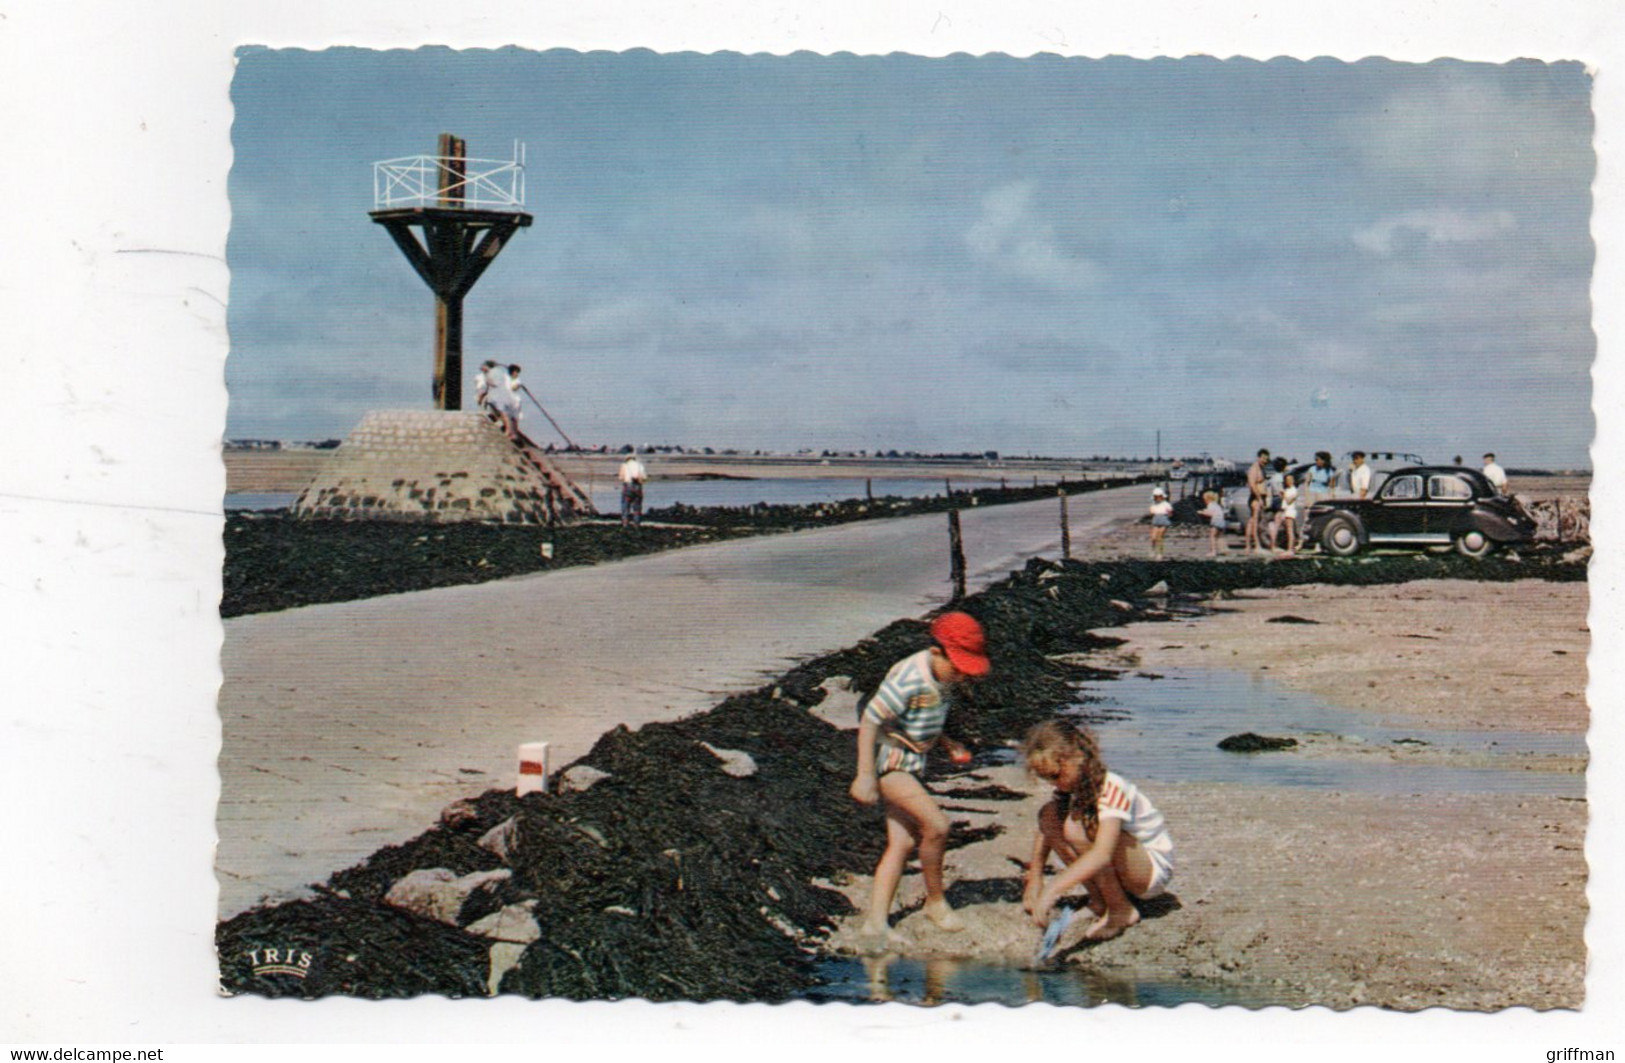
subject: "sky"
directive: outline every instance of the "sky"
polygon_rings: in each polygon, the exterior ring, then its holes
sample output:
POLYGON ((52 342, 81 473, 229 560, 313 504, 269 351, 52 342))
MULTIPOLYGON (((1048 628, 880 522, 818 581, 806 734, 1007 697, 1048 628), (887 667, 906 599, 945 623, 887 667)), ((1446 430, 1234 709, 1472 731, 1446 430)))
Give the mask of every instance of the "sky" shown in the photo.
POLYGON ((1590 77, 1580 63, 967 57, 333 49, 321 51, 242 49, 233 85, 227 438, 342 439, 369 409, 431 407, 433 296, 371 218, 374 161, 435 151, 439 133, 457 133, 474 157, 506 159, 524 142, 529 228, 518 233, 465 300, 465 389, 480 359, 514 362, 562 428, 581 445, 661 444, 766 449, 969 451, 1056 455, 1250 455, 1260 447, 1306 459, 1314 450, 1409 450, 1435 461, 1494 450, 1507 467, 1590 467, 1593 122, 1590 77))

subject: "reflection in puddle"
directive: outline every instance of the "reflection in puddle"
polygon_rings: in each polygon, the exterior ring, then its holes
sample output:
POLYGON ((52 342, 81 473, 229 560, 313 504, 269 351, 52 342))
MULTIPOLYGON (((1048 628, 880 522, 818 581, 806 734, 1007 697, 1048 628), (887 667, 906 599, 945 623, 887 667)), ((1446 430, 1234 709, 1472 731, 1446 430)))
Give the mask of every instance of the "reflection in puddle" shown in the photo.
POLYGON ((1154 676, 1126 673, 1114 679, 1080 685, 1079 693, 1090 700, 1076 711, 1090 716, 1110 765, 1130 778, 1176 782, 1220 782, 1400 793, 1456 792, 1461 793, 1508 792, 1583 797, 1585 782, 1583 774, 1508 767, 1455 767, 1433 763, 1407 763, 1378 756, 1307 757, 1290 752, 1239 754, 1220 751, 1216 744, 1228 735, 1244 732, 1308 739, 1329 735, 1351 749, 1428 747, 1467 753, 1518 753, 1581 758, 1587 753, 1583 736, 1501 732, 1442 731, 1378 726, 1368 716, 1329 706, 1308 694, 1288 690, 1254 674, 1182 669, 1154 676))
POLYGON ((1185 1003, 1234 1004, 1256 1007, 1278 1002, 1234 986, 1189 979, 1138 981, 1116 977, 1086 966, 1068 965, 1043 969, 948 958, 914 958, 890 955, 877 958, 836 957, 819 965, 824 986, 807 997, 812 1000, 922 1004, 999 1002, 1013 1005, 1042 1002, 1055 1005, 1090 1006, 1107 1003, 1129 1006, 1171 1006, 1185 1003))

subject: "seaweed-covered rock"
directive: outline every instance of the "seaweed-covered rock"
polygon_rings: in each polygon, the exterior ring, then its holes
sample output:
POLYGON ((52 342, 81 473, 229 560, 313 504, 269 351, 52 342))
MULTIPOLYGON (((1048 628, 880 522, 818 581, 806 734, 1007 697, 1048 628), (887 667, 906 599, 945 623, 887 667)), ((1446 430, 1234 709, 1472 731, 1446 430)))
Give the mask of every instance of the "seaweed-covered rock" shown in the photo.
POLYGON ((476 844, 505 862, 511 862, 517 852, 517 817, 512 817, 488 831, 477 840, 476 844))
POLYGON ((541 938, 541 929, 532 913, 536 903, 532 901, 524 904, 506 906, 500 910, 470 924, 466 929, 468 933, 491 940, 527 944, 541 938))
POLYGON ((755 760, 748 753, 738 750, 720 749, 702 741, 701 745, 721 763, 721 770, 734 778, 747 778, 756 774, 758 770, 755 760))
POLYGON ((586 790, 601 781, 610 777, 609 773, 587 764, 576 764, 562 772, 557 779, 557 790, 561 793, 566 793, 586 790))
POLYGON ((460 917, 465 905, 476 892, 487 889, 511 877, 512 872, 506 869, 475 872, 461 877, 443 867, 414 871, 395 883, 384 895, 383 903, 428 919, 454 926, 460 925, 460 917))
POLYGON ((1295 738, 1288 737, 1262 736, 1249 731, 1224 738, 1218 744, 1219 749, 1231 752, 1252 752, 1275 751, 1295 748, 1298 744, 1295 738))
POLYGON ((833 676, 820 683, 818 688, 822 695, 815 706, 808 709, 816 718, 840 730, 854 730, 858 727, 862 700, 854 689, 849 676, 833 676))

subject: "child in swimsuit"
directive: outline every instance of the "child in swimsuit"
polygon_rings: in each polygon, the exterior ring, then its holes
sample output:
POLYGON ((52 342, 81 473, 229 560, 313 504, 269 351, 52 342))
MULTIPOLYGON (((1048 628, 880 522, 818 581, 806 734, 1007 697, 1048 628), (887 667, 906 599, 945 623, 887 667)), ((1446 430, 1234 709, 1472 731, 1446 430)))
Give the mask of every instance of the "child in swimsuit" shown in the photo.
POLYGON ((1135 785, 1105 767, 1093 735, 1059 719, 1036 725, 1027 735, 1023 748, 1029 771, 1056 787, 1056 797, 1043 808, 1026 876, 1023 904, 1037 926, 1046 927, 1056 901, 1080 885, 1088 886, 1087 904, 1097 918, 1085 932, 1085 939, 1110 939, 1139 921, 1140 915, 1130 896, 1146 900, 1164 891, 1173 874, 1173 844, 1162 815, 1135 785), (1067 865, 1045 886, 1045 866, 1052 852, 1067 865))
POLYGON ((964 612, 949 612, 938 617, 929 627, 933 645, 895 664, 864 709, 858 735, 857 771, 849 793, 860 804, 869 805, 880 799, 887 817, 887 846, 874 874, 872 899, 860 935, 865 944, 896 945, 902 941, 889 927, 889 912, 908 857, 917 847, 926 891, 924 914, 943 930, 961 930, 964 925, 946 900, 943 883, 943 859, 950 822, 917 776, 926 766, 926 753, 939 742, 958 762, 969 762, 969 749, 942 733, 956 687, 970 679, 988 674, 991 668, 980 623, 964 612))

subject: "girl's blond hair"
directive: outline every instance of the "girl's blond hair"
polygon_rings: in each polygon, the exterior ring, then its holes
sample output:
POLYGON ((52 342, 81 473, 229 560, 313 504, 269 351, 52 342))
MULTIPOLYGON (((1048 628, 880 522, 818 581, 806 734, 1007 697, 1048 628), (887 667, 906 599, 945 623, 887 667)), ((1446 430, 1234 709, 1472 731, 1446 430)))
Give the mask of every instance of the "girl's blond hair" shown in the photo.
POLYGON ((1061 762, 1075 760, 1081 764, 1078 781, 1069 793, 1070 803, 1067 813, 1080 819, 1089 835, 1093 836, 1098 825, 1098 801, 1107 770, 1101 758, 1097 741, 1089 729, 1077 727, 1065 720, 1053 719, 1036 725, 1028 731, 1022 745, 1022 754, 1030 771, 1058 768, 1061 762))
POLYGON ((1207 490, 1203 492, 1203 499, 1208 502, 1218 501, 1218 492, 1211 490, 1207 490))

